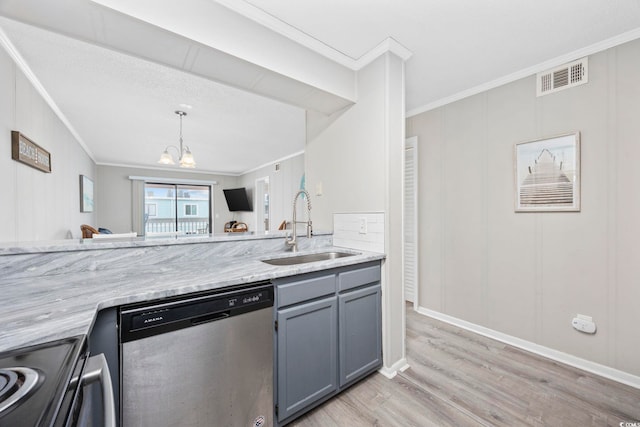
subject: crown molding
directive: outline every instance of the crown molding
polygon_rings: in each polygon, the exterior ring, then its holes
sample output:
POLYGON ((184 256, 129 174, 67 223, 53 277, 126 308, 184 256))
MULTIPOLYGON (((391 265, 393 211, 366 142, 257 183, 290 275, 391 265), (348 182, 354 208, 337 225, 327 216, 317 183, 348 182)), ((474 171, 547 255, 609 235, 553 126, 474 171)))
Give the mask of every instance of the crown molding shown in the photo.
POLYGON ((408 60, 412 56, 413 52, 408 49, 391 37, 388 37, 375 47, 359 58, 356 62, 354 70, 360 70, 372 62, 380 56, 388 52, 395 54, 404 61, 408 60))
POLYGON ((15 47, 2 28, 0 28, 0 44, 5 50, 22 72, 58 118, 63 124, 94 163, 96 163, 94 155, 69 121, 46 90, 25 60, 15 47))
POLYGON ((237 175, 239 175, 240 176, 254 172, 266 167, 274 165, 277 163, 296 157, 305 153, 305 152, 306 151, 303 150, 296 152, 281 158, 271 161, 259 166, 243 172, 237 175))
POLYGON ((259 8, 242 0, 215 0, 216 2, 237 13, 319 54, 333 61, 354 71, 360 70, 381 55, 390 51, 406 61, 413 53, 391 37, 389 37, 359 58, 355 59, 345 54, 259 8))
POLYGON ((495 88, 536 74, 561 65, 617 46, 640 38, 640 28, 632 30, 566 54, 491 81, 474 87, 410 110, 405 113, 407 118, 426 112, 451 103, 495 88))
POLYGON ((107 162, 96 162, 96 166, 102 166, 124 168, 133 169, 154 170, 177 173, 188 174, 208 174, 222 176, 226 176, 237 177, 242 175, 239 173, 217 172, 216 171, 205 169, 187 169, 178 167, 164 166, 153 166, 134 164, 115 163, 107 162))
POLYGON ((337 50, 304 32, 279 19, 263 10, 251 4, 241 0, 215 0, 216 2, 237 13, 291 40, 317 53, 330 59, 339 64, 351 69, 355 70, 357 61, 349 56, 337 50))

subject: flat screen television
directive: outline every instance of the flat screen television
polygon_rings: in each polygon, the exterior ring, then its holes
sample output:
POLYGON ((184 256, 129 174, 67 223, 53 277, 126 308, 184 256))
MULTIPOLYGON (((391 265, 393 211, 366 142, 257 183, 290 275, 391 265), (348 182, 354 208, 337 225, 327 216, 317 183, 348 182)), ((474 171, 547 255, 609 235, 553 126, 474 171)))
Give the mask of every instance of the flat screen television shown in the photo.
POLYGON ((243 188, 229 189, 223 189, 229 211, 233 212, 236 211, 252 211, 252 206, 249 201, 246 190, 243 186, 243 188))

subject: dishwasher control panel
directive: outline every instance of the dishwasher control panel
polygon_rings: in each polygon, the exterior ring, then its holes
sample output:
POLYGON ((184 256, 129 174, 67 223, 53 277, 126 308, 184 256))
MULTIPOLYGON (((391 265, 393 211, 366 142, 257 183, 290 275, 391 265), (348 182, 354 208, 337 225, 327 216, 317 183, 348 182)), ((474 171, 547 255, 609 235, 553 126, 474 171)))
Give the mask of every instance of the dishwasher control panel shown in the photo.
POLYGON ((273 284, 267 282, 248 286, 240 289, 166 301, 158 301, 154 304, 139 305, 124 307, 120 310, 120 326, 121 342, 126 342, 171 331, 227 318, 255 310, 273 306, 274 296, 273 284))

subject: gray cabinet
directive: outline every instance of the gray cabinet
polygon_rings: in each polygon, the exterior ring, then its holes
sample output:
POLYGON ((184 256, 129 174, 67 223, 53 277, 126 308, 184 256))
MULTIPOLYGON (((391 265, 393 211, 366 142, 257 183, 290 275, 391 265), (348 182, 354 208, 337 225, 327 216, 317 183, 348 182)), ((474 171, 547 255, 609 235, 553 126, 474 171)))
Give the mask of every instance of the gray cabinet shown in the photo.
POLYGON ((364 266, 341 271, 337 274, 339 302, 339 343, 340 373, 339 386, 343 387, 351 383, 374 370, 382 364, 381 321, 381 302, 380 263, 364 266))
POLYGON ((276 315, 277 323, 276 346, 276 382, 275 386, 277 418, 279 425, 286 424, 375 370, 382 366, 380 262, 368 263, 276 280, 276 315))
POLYGON ((277 383, 278 387, 278 419, 285 419, 318 400, 334 392, 337 388, 337 298, 333 296, 321 300, 297 305, 291 308, 278 311, 277 359, 278 367, 277 383))
POLYGON ((381 288, 379 284, 339 295, 339 345, 340 373, 339 386, 343 387, 356 380, 380 366, 382 362, 381 339, 381 288))

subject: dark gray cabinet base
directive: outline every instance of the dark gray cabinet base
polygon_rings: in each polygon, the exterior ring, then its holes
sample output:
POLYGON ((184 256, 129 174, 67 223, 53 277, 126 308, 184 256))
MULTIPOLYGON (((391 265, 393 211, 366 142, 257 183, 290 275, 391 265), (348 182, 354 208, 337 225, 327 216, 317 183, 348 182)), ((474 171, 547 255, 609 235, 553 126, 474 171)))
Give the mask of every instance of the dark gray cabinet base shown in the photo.
POLYGON ((340 371, 339 386, 343 387, 376 369, 382 364, 381 343, 381 311, 380 307, 381 295, 381 285, 377 285, 368 287, 343 294, 338 297, 339 327, 340 371))
POLYGON ((276 290, 276 381, 275 388, 276 418, 280 426, 287 424, 382 366, 380 261, 368 263, 275 280, 276 290))
POLYGON ((278 374, 277 378, 279 418, 285 419, 320 399, 336 391, 337 386, 337 298, 333 297, 294 306, 288 309, 277 311, 278 326, 277 345, 278 374))

